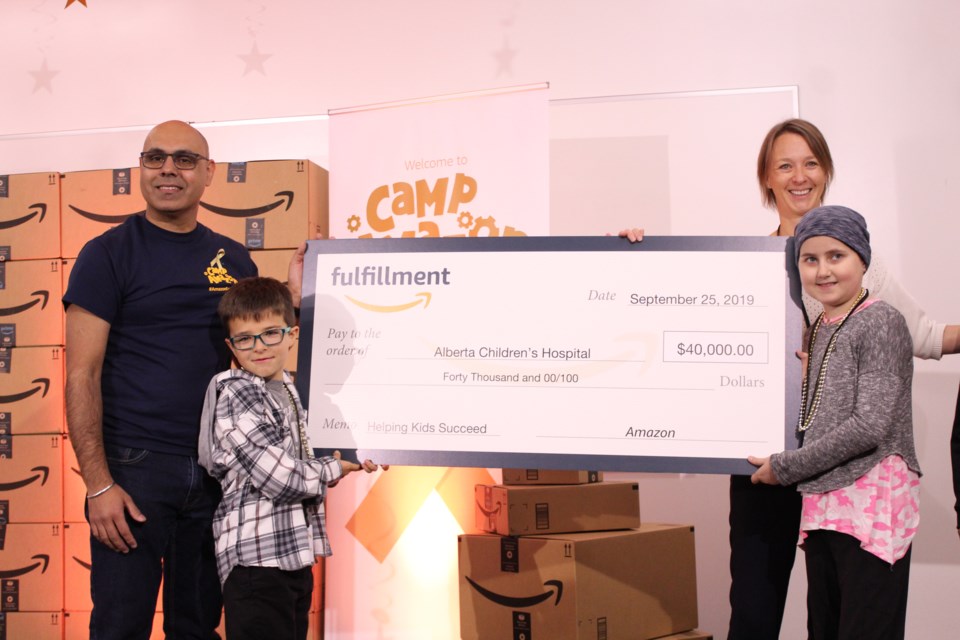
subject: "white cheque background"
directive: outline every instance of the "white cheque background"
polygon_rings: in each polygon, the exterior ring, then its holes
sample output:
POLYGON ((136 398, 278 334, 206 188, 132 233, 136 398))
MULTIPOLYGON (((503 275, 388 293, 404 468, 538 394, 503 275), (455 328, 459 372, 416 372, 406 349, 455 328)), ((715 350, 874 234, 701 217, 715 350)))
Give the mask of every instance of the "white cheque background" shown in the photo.
POLYGON ((343 449, 734 458, 778 452, 784 446, 784 254, 774 252, 555 251, 352 254, 322 254, 318 257, 309 432, 314 447, 343 449), (403 286, 330 286, 335 267, 346 273, 366 267, 388 267, 393 271, 449 271, 449 285, 403 286), (704 348, 726 341, 734 352, 749 343, 751 356, 714 357, 677 354, 677 343, 701 336, 704 348), (631 295, 696 298, 696 304, 631 304, 631 295), (552 350, 571 355, 569 359, 550 357, 552 350), (401 311, 370 310, 409 305, 401 311))

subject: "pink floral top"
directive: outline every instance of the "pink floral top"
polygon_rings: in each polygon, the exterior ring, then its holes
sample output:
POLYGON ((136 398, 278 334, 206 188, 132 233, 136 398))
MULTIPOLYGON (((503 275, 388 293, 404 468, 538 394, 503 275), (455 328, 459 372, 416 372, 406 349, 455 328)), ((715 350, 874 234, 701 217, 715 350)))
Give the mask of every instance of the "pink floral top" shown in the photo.
POLYGON ((800 545, 810 530, 830 530, 851 535, 860 541, 861 548, 891 564, 903 557, 909 548, 919 523, 919 476, 908 468, 903 459, 896 454, 887 457, 849 486, 824 493, 803 494, 800 545))

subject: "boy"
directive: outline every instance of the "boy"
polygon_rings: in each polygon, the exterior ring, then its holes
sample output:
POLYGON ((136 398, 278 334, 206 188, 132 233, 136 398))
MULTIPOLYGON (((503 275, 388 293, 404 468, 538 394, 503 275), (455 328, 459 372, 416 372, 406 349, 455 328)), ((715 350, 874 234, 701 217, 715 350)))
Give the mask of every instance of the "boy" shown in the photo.
POLYGON ((887 303, 870 297, 861 284, 871 256, 867 226, 861 215, 845 207, 831 206, 816 208, 804 216, 795 229, 796 256, 804 290, 823 305, 824 310, 811 329, 807 350, 809 355, 802 390, 799 424, 801 448, 748 460, 758 468, 752 477, 753 483, 797 484, 802 496, 801 539, 805 554, 808 582, 808 630, 810 639, 866 637, 879 639, 904 637, 911 545, 919 520, 919 465, 914 448, 912 417, 912 342, 903 316, 887 303))
POLYGON ((361 466, 335 456, 315 459, 306 437, 306 415, 285 365, 299 332, 291 297, 285 285, 271 278, 256 277, 241 280, 222 297, 217 311, 227 333, 227 343, 239 368, 221 372, 210 382, 204 404, 199 445, 201 463, 222 485, 223 497, 215 513, 213 525, 219 575, 223 587, 226 633, 231 640, 262 638, 306 638, 313 580, 311 568, 317 555, 328 556, 331 552, 325 529, 323 502, 326 489, 346 474, 363 468, 370 473, 378 467, 368 460, 361 466))

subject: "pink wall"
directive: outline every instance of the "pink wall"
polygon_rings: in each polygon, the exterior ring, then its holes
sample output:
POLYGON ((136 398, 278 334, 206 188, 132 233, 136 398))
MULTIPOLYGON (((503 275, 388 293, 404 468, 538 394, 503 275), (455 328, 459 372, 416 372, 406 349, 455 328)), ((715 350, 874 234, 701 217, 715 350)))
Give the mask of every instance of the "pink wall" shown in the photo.
MULTIPOLYGON (((800 115, 818 123, 829 139, 839 171, 829 200, 854 206, 868 216, 875 244, 906 286, 934 317, 960 319, 960 300, 949 292, 957 266, 953 238, 960 237, 960 221, 952 206, 960 172, 959 68, 956 34, 960 7, 949 0, 910 4, 893 0, 836 2, 813 0, 803 5, 749 1, 497 0, 482 3, 433 0, 269 3, 240 0, 133 2, 91 0, 64 8, 64 0, 4 3, 0 31, 3 88, 0 92, 0 174, 37 170, 32 164, 49 157, 48 170, 74 169, 70 138, 53 143, 22 134, 148 124, 174 117, 203 122, 326 113, 327 109, 397 99, 549 80, 552 98, 791 85, 799 86, 800 115)), ((960 583, 960 543, 956 537, 946 449, 960 359, 918 364, 915 384, 917 439, 924 475, 924 521, 914 551, 908 637, 947 637, 960 620, 950 585, 960 583)), ((643 518, 696 523, 701 627, 723 637, 727 615, 725 478, 645 476, 641 477, 643 518)), ((804 620, 802 569, 788 605, 786 638, 801 637, 804 620)), ((732 223, 756 233, 768 232, 773 217, 757 204, 732 223)), ((143 132, 133 131, 102 151, 103 167, 134 151, 143 132)), ((687 168, 694 178, 728 161, 712 154, 687 168)), ((725 233, 729 224, 714 217, 705 202, 702 233, 725 233)), ((756 190, 749 178, 727 186, 733 195, 756 190)), ((253 146, 268 154, 272 141, 262 140, 253 146)))

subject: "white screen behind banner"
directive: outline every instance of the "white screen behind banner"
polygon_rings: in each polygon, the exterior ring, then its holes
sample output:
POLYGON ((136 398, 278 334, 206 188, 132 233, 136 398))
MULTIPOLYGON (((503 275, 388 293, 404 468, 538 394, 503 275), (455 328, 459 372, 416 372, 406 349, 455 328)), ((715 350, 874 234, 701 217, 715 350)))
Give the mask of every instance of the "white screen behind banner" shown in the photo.
POLYGON ((649 235, 753 235, 770 232, 777 226, 775 213, 764 214, 755 177, 757 149, 772 124, 798 115, 796 86, 761 89, 616 96, 551 101, 551 235, 614 233, 624 227, 643 226, 649 235))
MULTIPOLYGON (((775 213, 764 214, 753 172, 760 140, 773 123, 797 115, 797 86, 771 88, 593 97, 550 101, 550 234, 557 235, 611 233, 627 226, 645 226, 648 233, 683 235, 709 234, 752 235, 774 229, 775 213)), ((1 173, 59 172, 128 167, 135 163, 149 125, 69 132, 49 132, 0 136, 1 173)), ((213 157, 220 162, 274 159, 307 159, 329 168, 329 116, 310 116, 196 124, 209 140, 213 157)))

